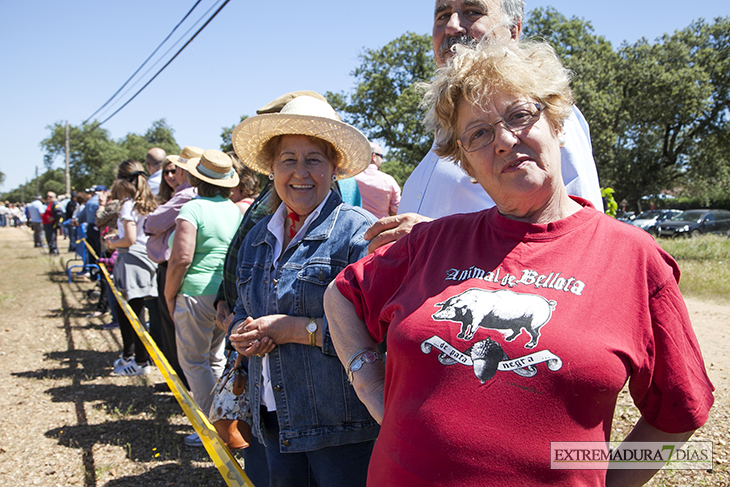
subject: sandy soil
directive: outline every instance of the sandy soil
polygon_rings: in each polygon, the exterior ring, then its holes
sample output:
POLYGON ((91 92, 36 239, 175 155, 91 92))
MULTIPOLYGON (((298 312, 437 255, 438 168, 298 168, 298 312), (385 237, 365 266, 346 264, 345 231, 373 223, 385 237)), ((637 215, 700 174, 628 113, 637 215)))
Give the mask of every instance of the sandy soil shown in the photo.
MULTIPOLYGON (((94 305, 85 295, 94 285, 87 282, 68 283, 63 267, 72 254, 51 257, 34 248, 29 229, 0 228, 0 360, 0 380, 3 386, 0 404, 0 485, 29 486, 106 485, 110 486, 225 485, 204 450, 186 447, 182 438, 193 431, 172 395, 154 386, 163 380, 157 369, 147 378, 110 377, 111 363, 119 355, 121 340, 118 330, 105 330, 100 326, 110 319, 87 319, 94 305)), ((663 471, 649 484, 659 486, 730 486, 730 451, 727 445, 730 423, 730 356, 726 353, 730 336, 730 305, 714 304, 688 298, 687 303, 704 355, 708 372, 716 388, 716 401, 709 421, 693 438, 699 440, 711 440, 715 446, 713 471, 663 471)), ((614 428, 616 435, 621 436, 639 416, 624 392, 619 401, 614 428)), ((58 248, 67 247, 67 241, 61 240, 58 248)))

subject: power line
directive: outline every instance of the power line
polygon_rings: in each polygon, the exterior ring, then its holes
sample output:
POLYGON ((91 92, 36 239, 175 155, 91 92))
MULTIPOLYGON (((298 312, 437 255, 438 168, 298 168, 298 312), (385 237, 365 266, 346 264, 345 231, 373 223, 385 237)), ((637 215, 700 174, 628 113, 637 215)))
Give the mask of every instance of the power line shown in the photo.
POLYGON ((91 130, 98 128, 109 120, 124 108, 146 88, 164 69, 171 64, 174 60, 197 36, 217 15, 227 4, 231 0, 225 0, 224 2, 212 15, 195 33, 177 52, 159 71, 149 80, 128 100, 108 117, 101 122, 97 123, 91 130))
POLYGON ((137 69, 124 83, 107 101, 90 116, 82 122, 82 125, 86 123, 111 102, 120 92, 137 74, 158 51, 188 17, 202 0, 197 0, 190 10, 188 11, 182 19, 141 65, 137 69))
POLYGON ((216 11, 177 52, 161 69, 126 102, 108 117, 97 125, 97 127, 102 125, 114 116, 131 102, 137 96, 178 56, 195 38, 217 15, 227 4, 231 0, 225 0, 223 4, 216 11))
MULTIPOLYGON (((176 49, 178 45, 188 37, 188 34, 195 30, 197 27, 222 0, 216 0, 216 2, 208 8, 205 13, 188 28, 186 32, 181 35, 179 39, 174 42, 153 64, 148 67, 146 71, 125 90, 119 98, 125 98, 127 94, 133 91, 137 85, 143 81, 147 76, 151 72, 162 62, 167 58, 168 54, 176 49)), ((108 112, 114 108, 107 108, 108 112)), ((103 114, 106 111, 102 111, 103 114)))

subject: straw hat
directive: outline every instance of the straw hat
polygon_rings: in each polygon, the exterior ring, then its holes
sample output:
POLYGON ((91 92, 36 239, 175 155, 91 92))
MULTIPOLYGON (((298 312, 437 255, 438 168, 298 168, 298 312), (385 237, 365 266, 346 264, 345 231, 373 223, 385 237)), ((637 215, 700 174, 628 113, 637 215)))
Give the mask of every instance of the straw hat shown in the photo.
MULTIPOLYGON (((332 144, 342 158, 335 172, 336 179, 343 179, 352 177, 368 167, 371 157, 371 150, 368 140, 359 130, 341 121, 332 107, 325 101, 317 97, 302 95, 294 98, 283 106, 279 113, 269 113, 255 116, 242 121, 234 130, 232 136, 232 144, 237 155, 246 166, 260 173, 267 174, 271 173, 271 161, 267 159, 263 152, 263 147, 271 138, 281 135, 303 135, 316 137, 332 144)), ((268 105, 275 105, 278 99, 268 105)))
POLYGON ((197 158, 201 157, 204 151, 203 149, 197 147, 191 146, 185 146, 181 153, 178 155, 170 155, 166 157, 166 162, 172 162, 177 166, 187 170, 188 169, 187 164, 190 159, 197 158))
POLYGON ((236 172, 233 168, 233 160, 223 152, 212 149, 204 151, 200 157, 193 158, 187 161, 187 169, 192 175, 201 180, 216 186, 231 188, 236 187, 239 183, 239 178, 236 172))

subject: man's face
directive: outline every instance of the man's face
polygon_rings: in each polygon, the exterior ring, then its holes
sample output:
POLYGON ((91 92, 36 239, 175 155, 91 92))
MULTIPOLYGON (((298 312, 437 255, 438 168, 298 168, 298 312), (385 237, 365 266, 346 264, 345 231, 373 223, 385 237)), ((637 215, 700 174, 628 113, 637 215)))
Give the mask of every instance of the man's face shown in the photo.
POLYGON ((451 55, 450 47, 456 44, 466 44, 479 42, 486 35, 496 38, 505 36, 516 40, 519 35, 519 28, 511 31, 508 26, 504 24, 500 0, 436 0, 435 6, 432 39, 435 59, 438 66, 443 66, 451 55))

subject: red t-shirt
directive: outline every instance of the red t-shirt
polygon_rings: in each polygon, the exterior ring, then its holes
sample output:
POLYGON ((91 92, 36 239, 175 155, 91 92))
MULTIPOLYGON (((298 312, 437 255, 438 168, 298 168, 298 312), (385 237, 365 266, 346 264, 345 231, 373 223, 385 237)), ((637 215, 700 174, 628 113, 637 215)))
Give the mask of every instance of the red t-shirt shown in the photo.
POLYGON ((477 213, 451 216, 414 227, 410 235, 346 268, 336 279, 338 290, 352 302, 375 340, 387 339, 384 419, 370 464, 368 486, 473 485, 529 486, 544 485, 604 485, 605 470, 550 470, 550 441, 608 441, 617 396, 628 378, 633 399, 648 423, 665 432, 693 431, 705 422, 714 396, 678 285, 679 271, 675 261, 644 232, 595 211, 587 201, 576 198, 585 208, 565 219, 545 225, 534 225, 503 218, 494 208, 477 213))

